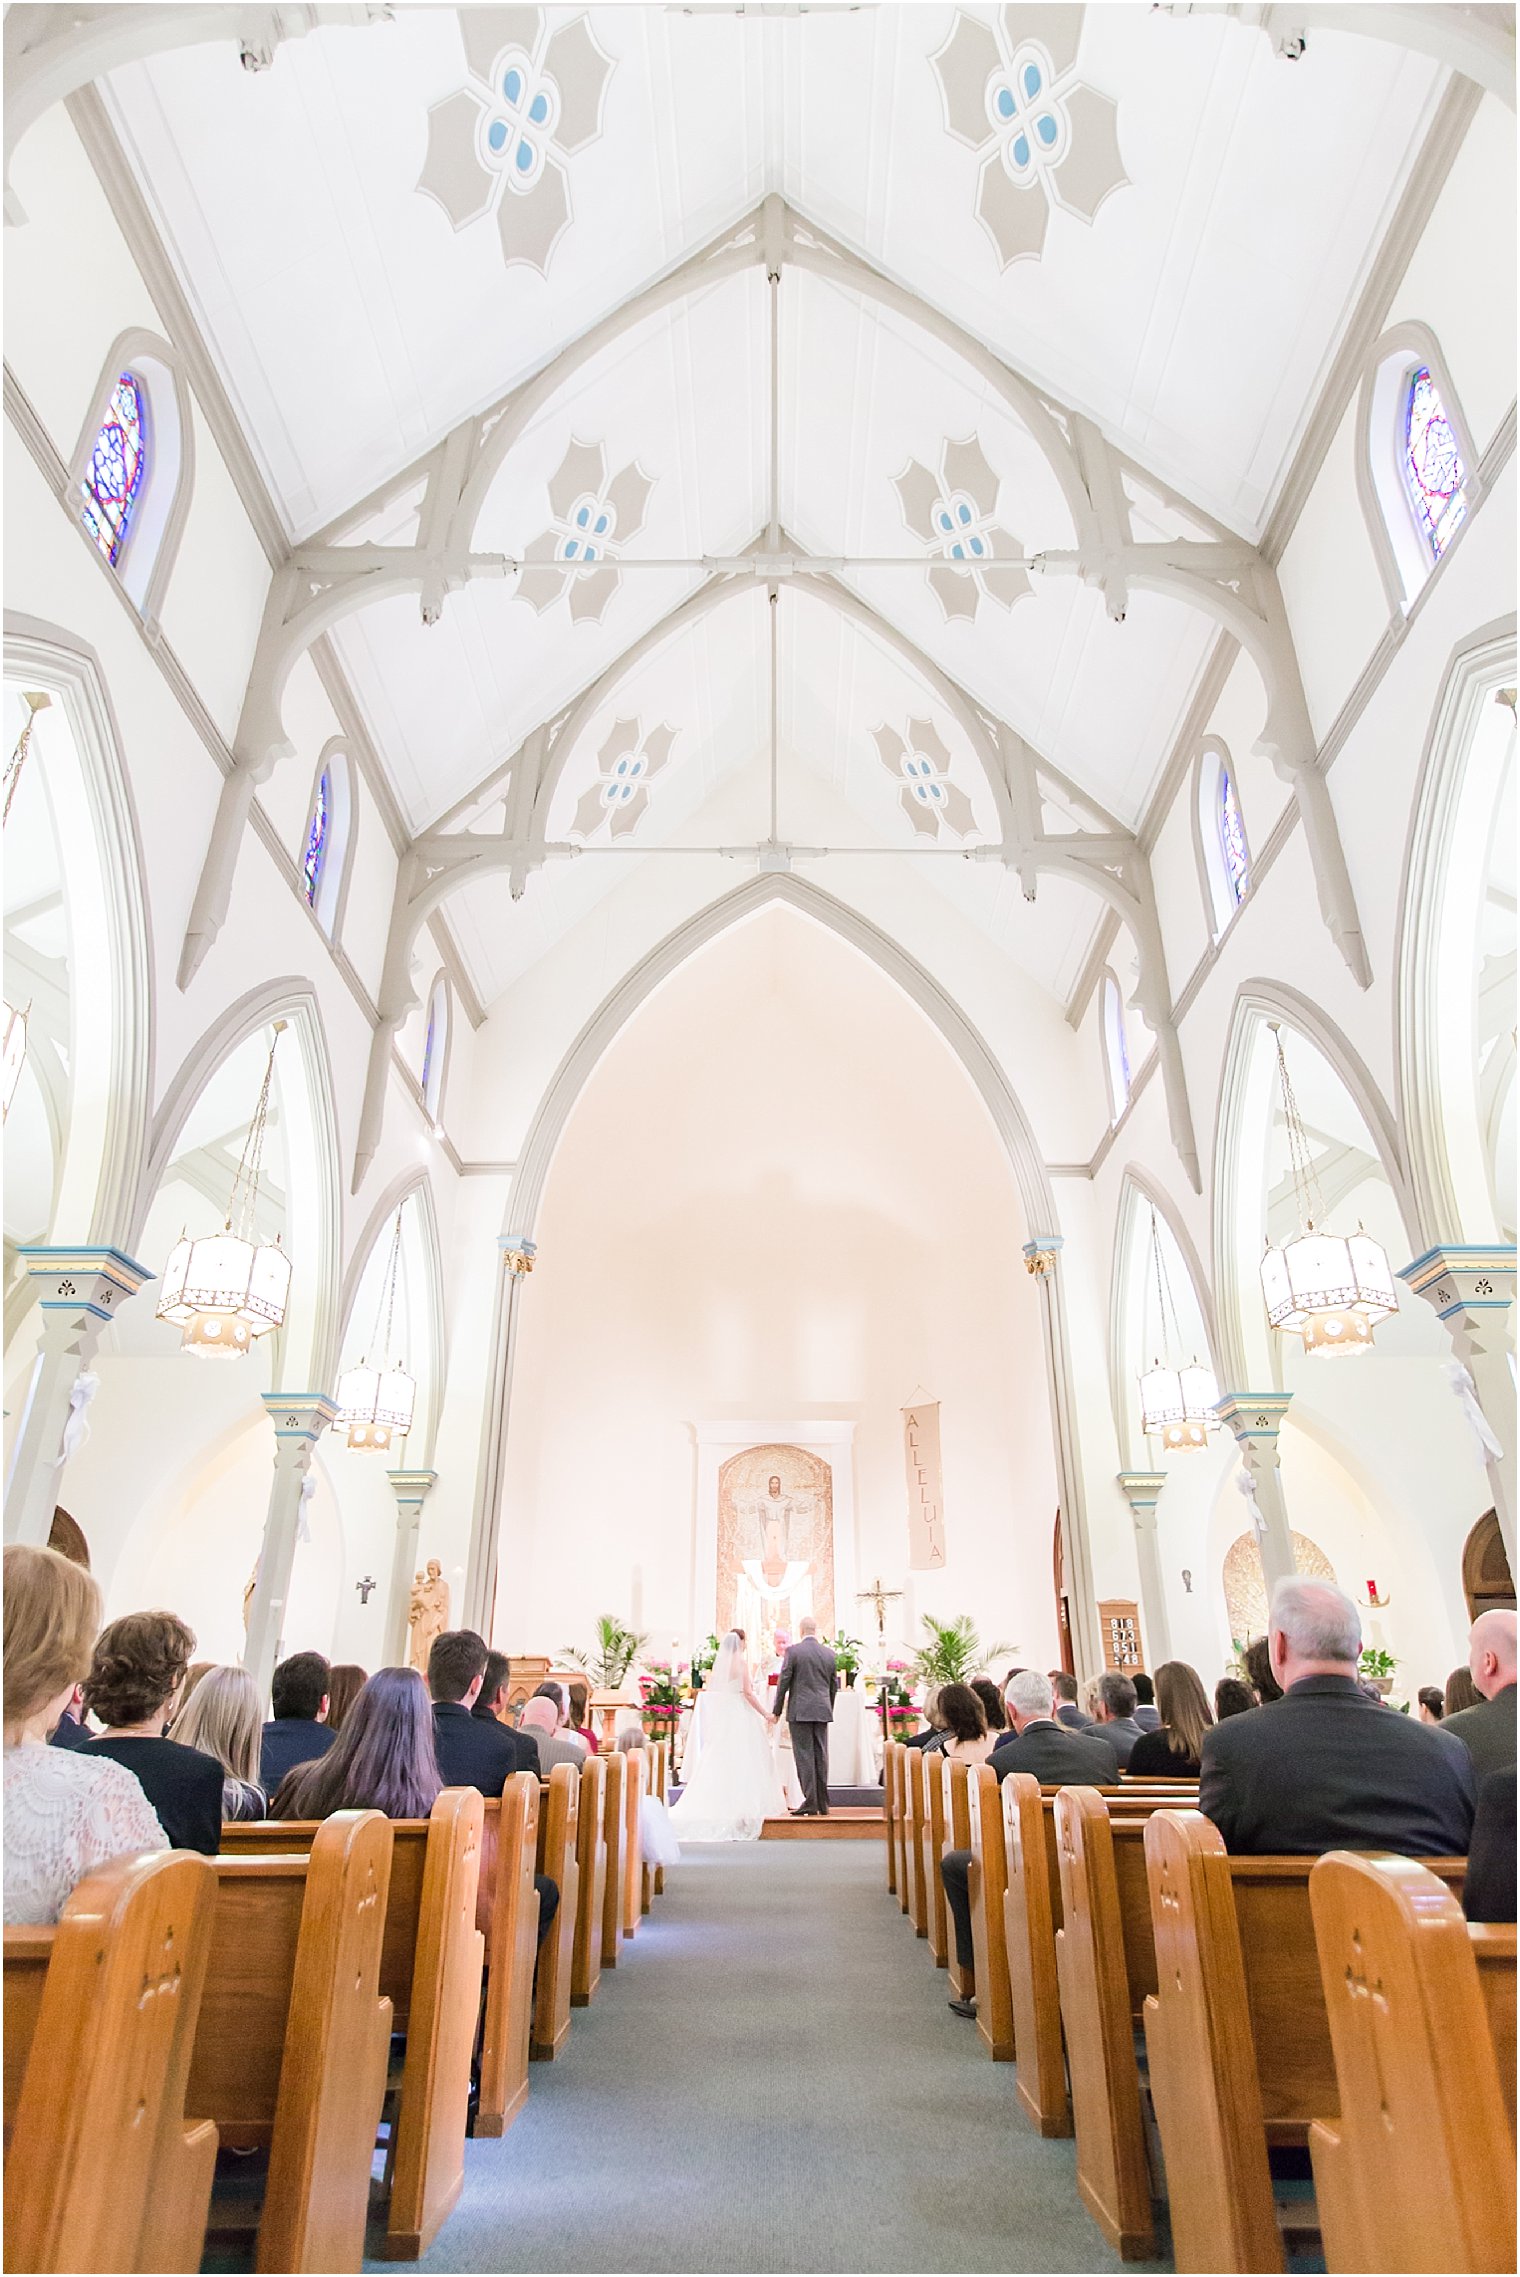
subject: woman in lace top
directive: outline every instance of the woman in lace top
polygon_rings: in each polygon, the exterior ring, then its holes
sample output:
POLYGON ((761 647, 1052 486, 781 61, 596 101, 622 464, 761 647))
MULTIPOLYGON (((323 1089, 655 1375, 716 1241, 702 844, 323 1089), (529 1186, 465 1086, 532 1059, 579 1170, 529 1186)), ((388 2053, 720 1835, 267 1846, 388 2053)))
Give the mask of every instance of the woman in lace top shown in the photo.
POLYGON ((88 1666, 102 1611, 99 1587, 88 1573, 51 1550, 12 1543, 4 1549, 3 1694, 3 1916, 6 1923, 53 1923, 76 1884, 94 1868, 122 1852, 165 1849, 167 1839, 134 1774, 112 1761, 46 1746, 47 1737, 88 1666))

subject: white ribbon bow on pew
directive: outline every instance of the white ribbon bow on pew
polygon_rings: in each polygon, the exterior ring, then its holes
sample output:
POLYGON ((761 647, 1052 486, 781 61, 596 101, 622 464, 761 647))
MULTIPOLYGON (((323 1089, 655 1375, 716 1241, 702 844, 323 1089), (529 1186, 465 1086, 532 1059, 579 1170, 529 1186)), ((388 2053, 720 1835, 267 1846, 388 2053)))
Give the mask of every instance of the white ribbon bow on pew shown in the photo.
POLYGON ((1480 1461, 1502 1460, 1504 1450, 1478 1400, 1474 1378, 1465 1363, 1454 1359, 1445 1364, 1444 1371, 1448 1382, 1476 1439, 1480 1461))
POLYGON ((69 1412, 63 1428, 60 1454, 55 1462, 54 1468, 63 1468, 82 1447, 90 1435, 87 1411, 100 1387, 99 1376, 86 1368, 76 1376, 69 1393, 69 1412))

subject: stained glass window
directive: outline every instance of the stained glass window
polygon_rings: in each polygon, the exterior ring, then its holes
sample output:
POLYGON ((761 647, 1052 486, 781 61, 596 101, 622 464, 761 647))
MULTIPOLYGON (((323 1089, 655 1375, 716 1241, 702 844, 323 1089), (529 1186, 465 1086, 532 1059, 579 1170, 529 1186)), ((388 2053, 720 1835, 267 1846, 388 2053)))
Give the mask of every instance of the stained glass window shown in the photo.
POLYGON ((1405 484, 1417 526, 1434 560, 1440 558, 1465 519, 1467 474, 1455 435, 1428 366, 1420 366, 1409 378, 1405 406, 1402 464, 1405 484))
POLYGON ((429 1006, 421 1070, 421 1086, 425 1101, 429 1100, 437 1027, 437 1005, 436 996, 429 1006))
POLYGON ((1104 979, 1102 997, 1102 1020, 1110 1090, 1112 1119, 1117 1122, 1128 1104, 1131 1086, 1131 1073, 1121 993, 1111 974, 1104 979))
POLYGON ((1233 784, 1227 768, 1220 766, 1218 784, 1218 827, 1225 874, 1233 900, 1238 906, 1249 886, 1249 853, 1242 819, 1233 784))
POLYGON ((303 890, 309 905, 315 907, 327 854, 331 816, 331 782, 328 770, 324 769, 319 781, 311 817, 302 867, 303 890))
POLYGON ((131 372, 121 374, 112 393, 82 484, 85 501, 80 515, 87 530, 110 564, 117 564, 142 489, 146 468, 146 419, 143 393, 131 372))

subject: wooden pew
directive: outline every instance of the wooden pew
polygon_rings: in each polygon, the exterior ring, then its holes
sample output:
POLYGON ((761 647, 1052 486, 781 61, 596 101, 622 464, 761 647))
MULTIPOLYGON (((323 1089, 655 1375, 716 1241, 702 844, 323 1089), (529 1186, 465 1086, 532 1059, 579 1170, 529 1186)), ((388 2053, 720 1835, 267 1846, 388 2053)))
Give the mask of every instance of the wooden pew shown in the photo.
POLYGON ((554 2060, 570 2030, 574 1952, 579 1900, 578 1860, 580 1769, 568 1764, 555 1765, 545 1786, 539 1815, 537 1871, 556 1882, 561 1898, 554 1924, 538 1955, 537 1986, 530 2040, 530 2055, 537 2060, 554 2060))
MULTIPOLYGON (((1042 1789, 1029 1774, 1015 1773, 1001 1782, 1006 1882, 1003 1904, 1004 1939, 1018 2070, 1016 2093, 1024 2113, 1042 2136, 1057 2137, 1072 2133, 1072 2117, 1062 2045, 1061 2008, 1055 1937, 1063 1918, 1054 1806, 1056 1789, 1042 1789)), ((1179 1799, 1173 1786, 1148 1790, 1138 1784, 1092 1791, 1127 1817, 1143 1818, 1158 1808, 1174 1808, 1179 1799)))
POLYGON ((919 1750, 922 1797, 919 1830, 925 1886, 926 1925, 931 1957, 936 1969, 949 1966, 949 1916, 939 1865, 945 1846, 945 1788, 942 1756, 919 1750))
MULTIPOLYGON (((641 1752, 645 1760, 645 1790, 652 1798, 667 1802, 670 1779, 670 1743, 664 1739, 650 1742, 641 1752)), ((664 1888, 664 1868, 641 1864, 640 1877, 641 1899, 641 1913, 647 1914, 651 1909, 653 1895, 662 1893, 664 1888)))
POLYGON ((581 1770, 577 1828, 577 1905, 572 1957, 571 2004, 582 2008, 590 2003, 600 1985, 603 1917, 606 1894, 608 1855, 606 1833, 606 1766, 599 1756, 589 1756, 581 1770))
POLYGON ((883 1749, 883 1814, 885 1823, 887 1887, 889 1894, 896 1895, 899 1889, 896 1796, 898 1764, 894 1743, 887 1739, 883 1749))
POLYGON ((10 2138, 5 2170, 4 2268, 8 2271, 198 2271, 218 2148, 216 2126, 187 2119, 185 2095, 213 1931, 217 1878, 211 1861, 196 1854, 158 1851, 114 1857, 75 1886, 56 1925, 5 1928, 5 2112, 10 2138))
MULTIPOLYGON (((1197 1812, 1163 1808, 1152 1815, 1144 1836, 1157 1962, 1157 1988, 1144 2005, 1151 2096, 1165 2162, 1175 2258, 1178 2271, 1281 2270, 1285 2261, 1268 2164, 1268 2146, 1305 2144, 1312 2121, 1337 2119, 1338 2090, 1309 1902, 1310 1858, 1228 1856, 1216 1827, 1197 1812)), ((1460 1889, 1466 1860, 1424 1860, 1439 1881, 1460 1889)))
POLYGON ((903 1756, 904 1782, 904 1836, 907 1870, 908 1911, 917 1937, 926 1939, 929 1934, 929 1890, 925 1870, 925 1845, 922 1828, 926 1804, 923 1751, 904 1747, 903 1756))
POLYGON ((625 1755, 625 1844, 622 1907, 622 1929, 625 1940, 635 1938, 643 1910, 643 1880, 641 1822, 641 1804, 646 1791, 647 1773, 646 1750, 632 1750, 625 1755))
MULTIPOLYGON (((660 1801, 668 1804, 673 1768, 674 1742, 673 1737, 655 1742, 655 1782, 652 1791, 660 1801)), ((666 1884, 664 1866, 657 1866, 653 1871, 652 1894, 663 1894, 666 1884)))
POLYGON ((1007 1881, 1007 1856, 995 1772, 986 1764, 972 1768, 967 1785, 971 1862, 968 1878, 973 1934, 978 2033, 993 2061, 1013 2061, 1015 2049, 1004 1910, 1007 1881))
MULTIPOLYGON (((944 1828, 941 1856, 950 1851, 968 1851, 971 1847, 971 1835, 968 1781, 969 1766, 963 1762, 941 1758, 942 1805, 944 1828)), ((963 1970, 956 1957, 953 1927, 946 1902, 947 1938, 947 1959, 952 1995, 964 2000, 976 1994, 979 1982, 973 1965, 963 1970)))
POLYGON ((540 1904, 534 1882, 541 1786, 536 1774, 524 1771, 509 1775, 500 1798, 485 1801, 482 1844, 483 1902, 487 1969, 475 2129, 477 2136, 499 2138, 523 2109, 529 2096, 529 2049, 540 1904))
POLYGON ((896 1780, 894 1800, 895 1845, 897 1858, 898 1901, 901 1912, 911 1916, 912 1902, 912 1881, 909 1858, 909 1776, 914 1754, 900 1742, 891 1742, 896 1750, 896 1780))
MULTIPOLYGON (((477 1789, 444 1789, 427 1821, 392 1821, 393 1850, 380 1965, 380 1992, 392 2002, 394 2030, 407 2034, 404 2069, 391 2084, 390 2190, 386 2250, 390 2259, 414 2259, 426 2250, 457 2200, 462 2183, 471 2068, 484 1962, 484 1941, 475 1923, 486 1802, 477 1789)), ((309 1852, 323 1821, 265 1821, 223 1826, 223 1854, 266 1857, 309 1852)))
POLYGON ((1077 2192, 1111 2247, 1123 2258, 1149 2256, 1155 2247, 1151 2181, 1134 2036, 1144 1999, 1156 1989, 1155 1947, 1151 1927, 1142 1817, 1112 1822, 1108 1803, 1093 1790, 1072 1786, 1057 1793, 1054 1809, 1063 1924, 1056 1934, 1058 1984, 1077 2154, 1077 2192))
POLYGON ((1309 1897, 1339 2094, 1339 2118, 1314 2121, 1310 2140, 1326 2263, 1331 2272, 1359 2270, 1479 2272, 1514 2268, 1516 2254, 1514 2113, 1506 2105, 1504 2079, 1513 2095, 1515 1928, 1471 1931, 1453 1894, 1418 1861, 1336 1851, 1315 1862, 1309 1877, 1309 1897), (1491 1989, 1508 1984, 1508 2049, 1497 2047, 1478 1956, 1486 1953, 1491 1989))
POLYGON ((600 1937, 600 1956, 603 1969, 616 1968, 623 1940, 624 1889, 627 1828, 626 1785, 628 1756, 608 1748, 602 1755, 606 1778, 604 1816, 606 1859, 600 1937))

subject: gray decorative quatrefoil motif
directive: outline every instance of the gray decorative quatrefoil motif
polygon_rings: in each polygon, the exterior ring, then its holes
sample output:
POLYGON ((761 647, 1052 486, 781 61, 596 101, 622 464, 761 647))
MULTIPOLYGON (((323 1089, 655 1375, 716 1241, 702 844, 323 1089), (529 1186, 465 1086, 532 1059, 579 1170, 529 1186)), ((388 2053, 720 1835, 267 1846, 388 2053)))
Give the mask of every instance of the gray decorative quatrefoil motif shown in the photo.
POLYGON ((569 589, 569 612, 573 621, 599 621, 621 581, 616 563, 620 548, 642 530, 653 481, 632 461, 609 478, 604 445, 571 440, 548 488, 552 524, 526 546, 517 591, 540 614, 569 589))
POLYGON ((1022 545, 996 521, 999 481, 976 435, 943 442, 939 474, 913 458, 894 481, 907 528, 922 541, 932 558, 926 576, 948 620, 974 618, 984 594, 1008 609, 1033 589, 1021 563, 1022 545))
POLYGON ((614 66, 596 40, 584 13, 548 32, 545 11, 534 6, 466 7, 457 11, 469 74, 465 87, 430 108, 427 153, 416 188, 441 204, 456 232, 488 214, 495 214, 506 264, 523 263, 546 274, 549 260, 572 215, 567 160, 600 136, 606 87, 614 66))
POLYGON ((572 830, 585 841, 606 823, 611 840, 627 836, 636 828, 649 803, 650 783, 666 766, 678 730, 665 723, 644 732, 637 718, 617 718, 598 756, 599 777, 578 800, 572 830))
POLYGON ((1127 183, 1118 147, 1115 102, 1077 78, 1075 66, 1085 9, 1061 5, 1001 7, 996 27, 960 11, 949 38, 930 60, 939 81, 947 133, 982 156, 975 204, 1004 269, 1022 259, 1041 259, 1053 204, 1090 224, 1106 196, 1127 183))
POLYGON ((964 838, 974 827, 973 807, 967 794, 949 781, 951 754, 930 719, 908 719, 906 737, 888 724, 872 730, 884 768, 899 784, 901 805, 913 829, 922 836, 937 838, 945 832, 964 838))

